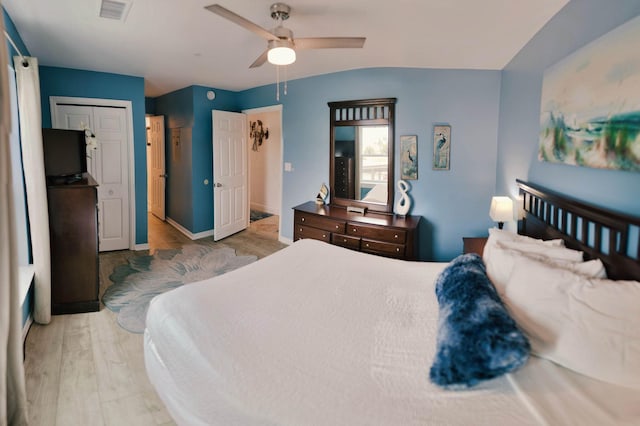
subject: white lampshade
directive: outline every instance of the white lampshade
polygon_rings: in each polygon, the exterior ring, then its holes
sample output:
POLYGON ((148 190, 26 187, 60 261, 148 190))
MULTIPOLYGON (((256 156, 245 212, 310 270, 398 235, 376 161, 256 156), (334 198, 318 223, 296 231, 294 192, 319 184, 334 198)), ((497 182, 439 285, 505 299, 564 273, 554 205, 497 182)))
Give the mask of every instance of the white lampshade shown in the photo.
POLYGON ((513 220, 513 202, 510 197, 502 196, 494 196, 492 198, 490 210, 489 214, 492 220, 499 223, 499 227, 502 228, 502 223, 504 222, 513 220))
POLYGON ((296 59, 296 55, 295 50, 290 47, 284 46, 276 47, 269 49, 267 57, 269 62, 275 65, 288 65, 294 63, 296 59))

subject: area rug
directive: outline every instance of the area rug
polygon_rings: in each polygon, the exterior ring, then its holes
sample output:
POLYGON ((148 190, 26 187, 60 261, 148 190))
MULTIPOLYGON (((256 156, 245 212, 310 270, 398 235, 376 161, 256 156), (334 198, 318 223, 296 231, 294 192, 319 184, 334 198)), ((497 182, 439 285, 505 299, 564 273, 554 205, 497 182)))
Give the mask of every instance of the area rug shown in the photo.
POLYGON ((272 216, 272 214, 266 212, 262 212, 257 210, 250 210, 250 222, 254 222, 263 219, 267 218, 272 216))
POLYGON ((254 262, 257 256, 237 256, 234 249, 226 246, 218 246, 214 247, 196 244, 191 244, 178 249, 159 250, 153 255, 141 256, 129 259, 127 264, 117 266, 109 277, 113 284, 107 288, 102 298, 104 305, 112 311, 117 313, 117 322, 123 328, 133 333, 144 333, 145 323, 149 303, 153 297, 185 284, 217 276, 254 262))

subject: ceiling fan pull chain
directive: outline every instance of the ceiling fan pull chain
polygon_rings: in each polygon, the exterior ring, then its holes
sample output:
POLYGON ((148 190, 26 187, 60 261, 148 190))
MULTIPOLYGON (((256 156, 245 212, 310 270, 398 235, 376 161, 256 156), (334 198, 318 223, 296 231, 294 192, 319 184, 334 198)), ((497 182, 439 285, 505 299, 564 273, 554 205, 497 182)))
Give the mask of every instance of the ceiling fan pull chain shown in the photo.
POLYGON ((284 66, 284 94, 286 97, 287 93, 287 84, 288 80, 287 73, 287 66, 284 66))
POLYGON ((277 81, 276 86, 276 100, 278 101, 280 100, 279 95, 279 89, 280 81, 279 72, 280 66, 277 66, 276 64, 277 81))

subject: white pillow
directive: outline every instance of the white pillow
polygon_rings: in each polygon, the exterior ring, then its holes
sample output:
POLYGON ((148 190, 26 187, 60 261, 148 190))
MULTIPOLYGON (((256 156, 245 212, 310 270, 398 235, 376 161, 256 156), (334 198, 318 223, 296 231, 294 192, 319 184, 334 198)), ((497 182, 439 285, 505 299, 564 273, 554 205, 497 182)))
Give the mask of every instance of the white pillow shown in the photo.
POLYGON ((529 338, 534 353, 572 370, 600 380, 640 390, 640 281, 615 281, 586 277, 570 270, 554 267, 539 261, 533 272, 530 259, 521 259, 514 262, 514 269, 507 283, 504 301, 513 317, 529 338))
POLYGON ((562 239, 544 240, 534 238, 523 235, 517 234, 512 232, 497 228, 489 228, 489 240, 498 241, 513 241, 525 243, 530 243, 541 244, 547 246, 555 246, 564 247, 564 242, 562 239))
POLYGON ((582 251, 574 250, 561 246, 546 245, 537 243, 533 243, 514 241, 497 241, 496 245, 501 248, 517 250, 524 253, 535 254, 554 260, 572 262, 582 262, 584 259, 582 251))
POLYGON ((547 247, 547 252, 541 252, 526 246, 524 251, 515 249, 503 248, 503 242, 498 242, 492 253, 489 264, 486 264, 487 273, 499 294, 503 296, 508 283, 517 263, 519 268, 524 269, 526 273, 535 274, 540 262, 552 267, 563 268, 585 276, 597 278, 607 278, 606 269, 601 260, 597 259, 582 262, 582 252, 572 250, 562 247, 547 247))
MULTIPOLYGON (((514 256, 512 252, 504 254, 505 250, 517 251, 538 259, 544 258, 561 262, 583 262, 583 255, 581 251, 572 250, 564 247, 564 241, 560 239, 544 241, 502 230, 492 227, 489 231, 489 237, 485 245, 483 253, 483 260, 486 266, 488 276, 500 294, 502 294, 507 281, 513 268, 514 256)), ((591 273, 592 269, 598 269, 597 265, 593 266, 589 264, 584 272, 596 277, 596 273, 591 273)))
POLYGON ((488 230, 489 236, 485 244, 483 251, 483 260, 488 267, 491 262, 493 254, 497 247, 498 242, 508 241, 534 244, 538 244, 544 247, 554 246, 559 247, 564 247, 564 241, 559 239, 557 240, 549 240, 545 241, 532 238, 496 228, 491 228, 488 230))

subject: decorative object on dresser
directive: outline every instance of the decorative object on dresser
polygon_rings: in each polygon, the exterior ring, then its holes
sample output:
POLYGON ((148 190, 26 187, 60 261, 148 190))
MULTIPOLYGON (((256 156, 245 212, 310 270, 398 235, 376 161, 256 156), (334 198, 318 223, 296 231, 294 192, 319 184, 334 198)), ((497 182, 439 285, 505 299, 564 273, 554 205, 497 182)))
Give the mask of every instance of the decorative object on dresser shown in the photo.
POLYGON ((502 196, 494 196, 492 198, 489 215, 493 221, 498 222, 498 228, 503 229, 504 222, 513 220, 513 202, 510 197, 502 196))
POLYGON ((51 256, 51 303, 53 314, 63 314, 98 311, 100 306, 98 295, 99 290, 98 267, 99 263, 98 256, 97 183, 88 173, 84 173, 75 181, 61 181, 54 178, 48 178, 47 193, 49 216, 51 256))
POLYGON ((327 197, 328 199, 329 194, 329 190, 327 186, 323 183, 316 197, 316 203, 319 204, 325 204, 327 197))
POLYGON ((406 216, 410 210, 411 204, 411 200, 406 192, 409 190, 409 185, 403 180, 399 180, 397 183, 398 189, 400 193, 399 199, 397 201, 395 207, 395 213, 401 216, 406 216))
POLYGON ((393 215, 369 212, 363 215, 348 212, 344 207, 332 205, 318 205, 313 202, 309 202, 294 207, 294 241, 305 238, 313 239, 372 254, 409 260, 418 260, 418 233, 419 217, 393 215))

